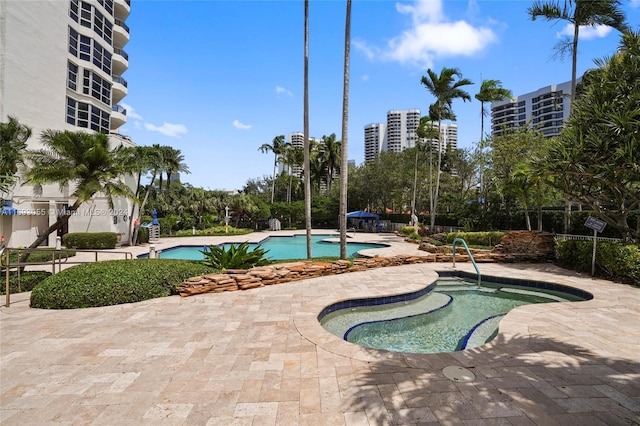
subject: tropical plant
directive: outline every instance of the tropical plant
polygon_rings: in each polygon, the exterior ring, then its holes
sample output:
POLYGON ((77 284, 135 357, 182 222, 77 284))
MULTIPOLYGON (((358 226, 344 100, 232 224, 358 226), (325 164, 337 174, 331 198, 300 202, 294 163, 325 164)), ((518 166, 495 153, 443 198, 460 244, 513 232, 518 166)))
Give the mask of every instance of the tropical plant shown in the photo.
POLYGON ((0 192, 8 192, 15 183, 19 166, 23 164, 23 155, 24 151, 27 147, 27 141, 31 135, 31 129, 20 123, 17 118, 9 115, 7 123, 0 123, 0 192))
POLYGON ((571 199, 590 207, 609 225, 619 230, 624 238, 640 242, 640 218, 635 225, 627 222, 631 212, 640 211, 640 105, 640 92, 637 88, 640 83, 640 31, 623 33, 618 51, 611 57, 596 61, 599 68, 588 71, 579 86, 573 112, 559 138, 552 142, 547 156, 540 159, 537 166, 548 173, 554 186, 571 199))
POLYGON ((205 257, 203 263, 208 266, 219 270, 230 269, 248 269, 253 267, 266 265, 270 263, 269 259, 265 257, 269 251, 262 248, 259 244, 251 250, 251 247, 247 241, 239 244, 230 244, 227 249, 224 246, 212 245, 205 250, 200 251, 205 257))
POLYGON ((559 55, 563 56, 567 51, 571 52, 572 58, 571 92, 570 99, 572 106, 576 96, 577 60, 580 26, 588 26, 605 25, 623 31, 627 29, 624 13, 618 8, 621 2, 617 0, 565 0, 561 2, 557 0, 544 1, 537 0, 527 11, 533 21, 540 17, 549 21, 554 20, 567 21, 573 25, 573 37, 560 42, 556 49, 559 55))
MULTIPOLYGON (((113 196, 125 196, 133 199, 133 191, 121 180, 125 169, 119 161, 123 147, 110 148, 108 136, 102 133, 94 133, 48 130, 42 133, 41 140, 42 148, 25 152, 25 157, 31 167, 25 173, 26 182, 33 185, 58 184, 61 189, 66 187, 75 188, 69 197, 75 199, 73 204, 28 247, 34 249, 47 240, 49 235, 66 225, 70 217, 82 204, 90 200, 97 194, 105 195, 110 207, 113 208, 113 196)), ((26 250, 20 260, 22 264, 29 256, 31 250, 26 250)))
POLYGON ((273 174, 273 178, 271 192, 271 205, 274 201, 275 188, 276 170, 277 164, 281 155, 283 154, 286 148, 285 135, 279 135, 274 138, 271 144, 264 144, 259 147, 259 150, 263 153, 273 152, 274 156, 273 174))
POLYGON ((188 167, 186 163, 184 162, 185 158, 181 151, 170 146, 162 146, 162 159, 165 173, 167 177, 167 184, 166 189, 169 190, 171 185, 171 177, 175 174, 180 172, 189 174, 190 172, 188 167))
MULTIPOLYGON (((464 86, 473 84, 469 79, 463 78, 461 72, 456 68, 450 68, 444 67, 439 75, 430 69, 427 70, 427 76, 421 76, 421 82, 436 100, 430 111, 431 118, 438 121, 438 129, 441 129, 441 124, 443 119, 455 120, 452 107, 453 100, 459 98, 464 101, 471 100, 470 94, 460 88, 464 86)), ((438 157, 436 165, 436 183, 431 200, 431 229, 433 230, 435 223, 440 182, 442 154, 443 148, 440 140, 438 151, 438 157)))

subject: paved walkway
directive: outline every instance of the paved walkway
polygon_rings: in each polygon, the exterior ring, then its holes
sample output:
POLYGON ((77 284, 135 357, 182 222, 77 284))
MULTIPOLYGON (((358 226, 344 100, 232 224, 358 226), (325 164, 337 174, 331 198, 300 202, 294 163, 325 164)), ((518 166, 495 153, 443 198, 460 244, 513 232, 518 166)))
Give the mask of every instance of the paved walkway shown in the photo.
MULTIPOLYGON (((549 264, 480 264, 483 274, 535 279, 571 285, 592 292, 596 298, 588 302, 529 305, 512 310, 501 322, 498 338, 480 348, 449 354, 409 355, 361 348, 325 332, 315 319, 320 309, 333 302, 350 298, 414 291, 435 280, 437 270, 451 269, 451 264, 430 263, 378 269, 290 283, 239 292, 199 295, 186 298, 175 296, 132 304, 76 310, 53 311, 30 309, 24 294, 8 308, 0 307, 0 422, 4 425, 86 424, 125 425, 157 424, 194 425, 349 425, 425 424, 442 425, 640 425, 640 289, 566 272, 549 264), (447 366, 464 366, 475 373, 475 381, 461 384, 447 379, 441 370, 447 366)), ((395 251, 416 249, 394 241, 395 251)), ((458 263, 457 269, 471 271, 471 265, 458 263)))

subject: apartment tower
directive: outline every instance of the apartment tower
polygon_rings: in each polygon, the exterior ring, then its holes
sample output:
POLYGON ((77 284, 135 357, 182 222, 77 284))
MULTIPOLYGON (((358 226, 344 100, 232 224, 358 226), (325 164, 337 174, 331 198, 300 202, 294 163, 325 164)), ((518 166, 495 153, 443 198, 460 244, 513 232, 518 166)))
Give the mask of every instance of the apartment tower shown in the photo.
POLYGON ((570 113, 570 103, 571 81, 544 87, 532 92, 517 96, 511 99, 491 103, 491 135, 500 136, 506 130, 529 125, 540 130, 547 137, 558 136, 570 113))
MULTIPOLYGON (((6 1, 2 0, 0 6, 0 121, 6 122, 11 115, 34 130, 28 144, 30 149, 40 147, 40 133, 47 129, 109 133, 111 145, 134 146, 128 137, 119 135, 118 129, 126 122, 126 111, 119 103, 128 94, 127 81, 122 77, 128 67, 128 56, 123 48, 129 40, 129 28, 125 22, 130 12, 130 0, 72 0, 6 1)), ((0 230, 12 246, 30 245, 40 232, 56 221, 59 213, 75 200, 69 198, 73 188, 60 189, 56 184, 43 187, 41 192, 19 182, 10 192, 0 194, 7 213, 0 218, 0 230)), ((105 198, 98 197, 69 219, 68 232, 116 232, 122 240, 128 239, 131 203, 124 199, 117 199, 114 208, 109 208, 105 198)), ((56 235, 50 235, 49 245, 54 245, 56 235)))

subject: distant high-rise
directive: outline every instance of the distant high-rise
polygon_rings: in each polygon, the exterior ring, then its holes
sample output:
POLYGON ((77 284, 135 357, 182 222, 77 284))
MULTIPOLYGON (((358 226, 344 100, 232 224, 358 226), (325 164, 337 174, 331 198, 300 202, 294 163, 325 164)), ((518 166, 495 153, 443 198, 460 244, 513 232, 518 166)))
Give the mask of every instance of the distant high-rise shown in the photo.
MULTIPOLYGON (((387 113, 387 123, 375 123, 369 124, 364 127, 364 157, 366 163, 372 161, 382 152, 401 152, 406 149, 415 147, 419 139, 416 133, 420 123, 420 109, 412 109, 408 110, 392 110, 387 113)), ((457 124, 453 123, 442 123, 440 130, 440 143, 441 149, 445 150, 449 147, 453 149, 457 149, 457 124)), ((431 141, 434 147, 438 149, 438 140, 435 139, 431 141)))
MULTIPOLYGON (((40 148, 40 133, 45 129, 110 133, 110 144, 133 146, 129 138, 118 135, 118 130, 126 121, 126 110, 119 104, 128 92, 127 81, 121 76, 129 67, 128 54, 122 49, 129 40, 129 29, 125 22, 130 12, 130 0, 88 0, 10 1, 0 0, 0 121, 6 122, 11 115, 34 130, 28 143, 30 149, 40 148)), ((57 185, 45 185, 40 192, 31 187, 18 184, 7 193, 0 194, 5 205, 16 215, 0 217, 0 231, 10 238, 12 246, 28 245, 35 239, 37 234, 57 220, 57 215, 66 205, 74 203, 68 196, 74 190, 66 189, 60 190, 57 185)), ((115 209, 109 209, 105 197, 95 197, 86 209, 94 208, 93 212, 80 212, 69 219, 69 232, 109 231, 118 233, 122 239, 128 237, 131 203, 120 198, 115 209), (94 214, 98 210, 109 214, 94 214)), ((55 242, 55 234, 50 236, 49 245, 55 242)))
POLYGON ((544 87, 532 92, 516 96, 511 99, 491 103, 491 135, 500 136, 505 130, 530 125, 538 129, 547 137, 558 136, 570 112, 570 101, 571 81, 544 87))

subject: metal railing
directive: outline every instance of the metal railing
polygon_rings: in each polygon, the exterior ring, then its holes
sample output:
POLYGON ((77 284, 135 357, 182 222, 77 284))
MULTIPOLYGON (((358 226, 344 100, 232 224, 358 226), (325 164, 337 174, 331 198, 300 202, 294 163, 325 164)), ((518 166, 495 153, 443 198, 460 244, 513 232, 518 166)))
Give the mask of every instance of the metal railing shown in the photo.
POLYGON ((128 83, 127 82, 123 77, 119 76, 113 76, 113 82, 115 83, 119 83, 126 87, 128 87, 128 83))
POLYGON ((57 250, 53 248, 37 248, 33 249, 23 248, 2 248, 0 251, 0 269, 3 269, 5 273, 5 293, 6 299, 5 304, 6 308, 10 306, 10 276, 12 271, 16 272, 18 289, 20 289, 20 277, 22 270, 26 267, 47 265, 51 265, 51 273, 56 274, 56 266, 57 264, 59 273, 62 269, 62 265, 72 265, 90 263, 94 263, 99 261, 99 254, 122 254, 125 260, 133 260, 133 255, 129 252, 108 250, 110 251, 75 249, 67 249, 57 250), (29 250, 30 255, 38 253, 50 253, 52 258, 45 261, 27 262, 11 262, 11 254, 16 252, 18 259, 29 250), (79 253, 94 253, 93 260, 68 260, 79 253), (76 253, 70 257, 68 252, 72 250, 76 253))
POLYGON ((453 266, 455 269, 456 242, 462 243, 477 273, 478 285, 479 287, 481 284, 481 274, 479 270, 478 266, 473 257, 467 244, 464 239, 460 238, 456 238, 453 240, 452 247, 453 252, 452 257, 453 266))
POLYGON ((128 61, 129 58, 128 53, 124 50, 120 48, 114 48, 114 54, 117 54, 121 56, 128 61))
MULTIPOLYGON (((593 235, 582 235, 560 234, 555 234, 555 238, 562 241, 571 240, 584 240, 593 241, 594 238, 593 235)), ((620 242, 624 240, 617 238, 601 237, 597 237, 597 241, 602 242, 620 242)))
POLYGON ((112 111, 120 113, 124 115, 128 114, 127 113, 126 110, 123 106, 119 105, 112 105, 112 111))
POLYGON ((123 20, 119 19, 115 19, 114 24, 121 27, 128 33, 130 33, 130 31, 129 27, 125 24, 123 20))

